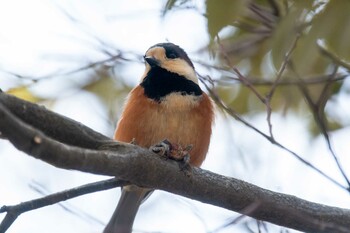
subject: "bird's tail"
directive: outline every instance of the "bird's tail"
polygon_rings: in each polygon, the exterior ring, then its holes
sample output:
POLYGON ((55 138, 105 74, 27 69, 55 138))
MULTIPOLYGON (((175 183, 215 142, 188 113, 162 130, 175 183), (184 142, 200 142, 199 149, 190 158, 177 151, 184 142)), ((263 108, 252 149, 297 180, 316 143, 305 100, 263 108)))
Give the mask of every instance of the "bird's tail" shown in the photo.
POLYGON ((144 199, 147 198, 150 193, 150 189, 141 188, 134 185, 130 185, 122 188, 122 193, 116 209, 113 214, 109 222, 102 233, 128 233, 132 232, 133 223, 139 207, 144 199))

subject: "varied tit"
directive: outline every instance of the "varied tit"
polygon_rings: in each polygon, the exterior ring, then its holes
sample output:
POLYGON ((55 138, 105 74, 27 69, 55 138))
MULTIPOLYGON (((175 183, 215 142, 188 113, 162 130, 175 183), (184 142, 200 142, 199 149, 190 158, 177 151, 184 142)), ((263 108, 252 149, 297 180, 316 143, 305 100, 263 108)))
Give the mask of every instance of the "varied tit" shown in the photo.
MULTIPOLYGON (((203 92, 198 84, 198 79, 193 64, 183 49, 176 45, 171 43, 159 43, 149 48, 144 56, 146 68, 139 85, 134 88, 129 94, 120 119, 117 126, 114 137, 117 141, 128 142, 135 141, 137 145, 148 148, 166 139, 172 144, 184 148, 191 144, 189 164, 196 166, 200 166, 203 162, 206 156, 209 145, 213 120, 214 116, 212 103, 207 94, 203 92)), ((150 189, 143 188, 133 185, 122 187, 122 193, 117 207, 110 221, 106 227, 103 233, 127 232, 131 232, 134 219, 138 210, 140 204, 151 191, 150 189)))

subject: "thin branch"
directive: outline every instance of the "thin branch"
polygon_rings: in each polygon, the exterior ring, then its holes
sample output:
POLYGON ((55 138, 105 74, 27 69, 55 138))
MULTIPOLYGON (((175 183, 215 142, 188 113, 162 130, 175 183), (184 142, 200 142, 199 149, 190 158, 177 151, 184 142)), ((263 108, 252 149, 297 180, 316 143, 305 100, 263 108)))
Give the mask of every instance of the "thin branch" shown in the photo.
POLYGON ((94 68, 98 66, 106 64, 111 62, 115 62, 118 60, 129 61, 133 61, 129 59, 124 57, 123 57, 121 52, 117 54, 102 60, 95 61, 79 67, 66 71, 61 72, 57 72, 39 77, 34 77, 22 75, 11 71, 9 71, 2 69, 1 71, 8 74, 12 75, 20 79, 24 79, 33 81, 35 83, 39 82, 40 80, 57 77, 60 76, 65 76, 69 75, 83 71, 94 68))
POLYGON ((336 54, 331 51, 323 44, 321 40, 320 39, 317 43, 317 45, 321 52, 323 54, 330 58, 334 63, 350 71, 350 63, 341 58, 336 54))
MULTIPOLYGON (((303 83, 303 79, 299 75, 294 68, 291 63, 290 66, 300 82, 298 86, 304 97, 306 102, 308 105, 314 117, 316 123, 321 132, 325 139, 329 150, 338 168, 338 169, 348 185, 347 189, 350 193, 350 181, 334 151, 330 141, 330 138, 328 132, 326 119, 324 111, 324 108, 327 102, 327 98, 328 94, 327 93, 330 87, 333 83, 331 80, 334 78, 330 77, 329 82, 325 83, 324 87, 316 103, 314 102, 308 89, 303 83)), ((337 71, 337 67, 333 71, 333 76, 335 76, 337 71)))
MULTIPOLYGON (((200 78, 200 80, 204 85, 214 101, 218 106, 231 116, 256 132, 265 138, 273 144, 290 153, 291 154, 305 165, 309 166, 311 168, 324 177, 339 187, 348 191, 346 187, 345 187, 340 183, 334 179, 308 161, 303 158, 299 155, 293 151, 284 146, 280 143, 269 136, 248 122, 243 118, 236 112, 231 108, 227 107, 218 95, 214 92, 212 88, 210 88, 206 82, 207 81, 212 79, 209 76, 205 77, 198 74, 200 78)), ((212 80, 208 82, 212 84, 213 86, 213 84, 212 80)))
POLYGON ((236 224, 243 219, 250 213, 254 212, 255 210, 259 208, 260 204, 260 202, 255 202, 248 206, 244 209, 242 211, 243 214, 240 215, 236 217, 232 220, 231 220, 227 223, 223 224, 223 225, 218 227, 209 233, 212 233, 219 232, 223 229, 236 224))
POLYGON ((231 24, 234 26, 247 32, 254 34, 263 34, 267 36, 270 36, 271 34, 271 29, 266 27, 262 25, 254 25, 250 23, 243 21, 235 21, 231 24))
POLYGON ((0 213, 7 213, 0 225, 0 232, 5 232, 20 215, 26 212, 58 203, 70 199, 87 194, 110 189, 124 185, 128 183, 123 181, 118 180, 115 178, 96 182, 84 185, 53 194, 40 198, 20 203, 20 204, 8 206, 2 206, 0 209, 0 213))
MULTIPOLYGON (((193 166, 190 177, 186 176, 179 168, 179 163, 158 156, 146 149, 137 146, 124 143, 116 143, 115 149, 94 150, 71 146, 52 139, 36 129, 22 121, 0 103, 0 130, 14 146, 28 154, 60 168, 77 170, 96 174, 114 176, 118 179, 125 180, 140 186, 163 190, 241 213, 244 208, 258 201, 261 205, 254 211, 247 214, 251 217, 302 231, 313 232, 347 232, 350 227, 350 210, 322 205, 306 201, 293 196, 270 191, 237 179, 222 176, 193 166), (312 221, 305 221, 305 219, 312 219, 312 221)), ((57 127, 67 118, 64 118, 49 127, 57 127)), ((30 108, 19 100, 23 107, 30 108)), ((70 129, 61 128, 62 132, 70 129)))
MULTIPOLYGON (((330 78, 335 74, 329 74, 313 76, 308 76, 303 79, 303 84, 308 85, 316 85, 329 82, 334 83, 334 82, 343 81, 345 78, 350 77, 349 74, 337 73, 331 80, 330 78)), ((271 86, 275 84, 275 81, 262 80, 264 79, 262 78, 255 78, 247 77, 250 83, 251 83, 255 86, 271 86)), ((301 84, 301 80, 290 79, 288 79, 292 77, 284 77, 287 79, 281 80, 275 85, 280 86, 286 86, 291 85, 296 86, 301 84)))
MULTIPOLYGON (((94 216, 93 213, 89 214, 91 213, 82 210, 73 206, 66 202, 59 202, 56 204, 62 208, 62 209, 68 213, 80 218, 84 218, 86 220, 90 222, 94 222, 103 226, 106 224, 104 221, 102 221, 94 216)), ((30 183, 29 186, 30 188, 44 197, 51 194, 50 193, 45 187, 44 188, 41 184, 34 181, 35 182, 30 183)))
POLYGON ((238 69, 232 65, 232 63, 228 55, 225 50, 223 45, 220 40, 220 38, 221 37, 217 36, 218 43, 220 47, 220 52, 222 53, 225 60, 227 64, 233 71, 237 76, 239 80, 255 94, 261 102, 265 104, 266 100, 265 101, 265 97, 263 97, 245 77, 246 76, 242 75, 238 69))
POLYGON ((277 73, 276 78, 270 90, 266 96, 265 101, 266 99, 265 103, 267 110, 267 121, 269 129, 271 139, 274 140, 275 140, 273 135, 271 117, 272 114, 271 101, 276 89, 279 82, 282 77, 282 75, 286 68, 288 63, 289 63, 292 53, 296 47, 298 39, 300 38, 300 34, 297 34, 290 48, 285 55, 285 56, 281 65, 280 68, 277 73))
POLYGON ((259 5, 254 3, 250 3, 247 8, 253 12, 250 14, 251 18, 252 18, 260 22, 265 26, 271 29, 274 28, 274 24, 275 26, 277 19, 278 21, 278 17, 277 17, 270 12, 269 11, 267 8, 263 8, 263 7, 259 5))
MULTIPOLYGON (((274 81, 272 77, 267 77, 245 76, 241 75, 253 86, 270 86, 274 85, 281 86, 287 86, 291 85, 296 86, 302 83, 294 78, 294 76, 285 76, 277 82, 274 81)), ((316 85, 329 82, 335 82, 342 81, 349 77, 350 77, 349 73, 340 72, 335 74, 331 74, 313 75, 305 76, 302 82, 305 85, 316 85)), ((231 67, 225 66, 226 67, 210 64, 200 60, 192 60, 196 63, 208 69, 212 69, 221 73, 224 79, 212 80, 217 83, 221 83, 222 82, 226 84, 233 84, 226 81, 225 78, 229 81, 237 81, 238 84, 243 82, 240 78, 238 78, 236 73, 231 71, 231 67), (234 76, 228 76, 230 75, 236 75, 234 76)))
MULTIPOLYGON (((335 152, 331 143, 329 133, 328 135, 328 131, 327 120, 324 111, 325 106, 327 102, 330 90, 331 87, 333 83, 329 82, 325 84, 323 89, 316 104, 318 106, 317 119, 318 124, 325 139, 329 150, 341 174, 347 183, 349 192, 350 192, 350 181, 341 164, 335 152)), ((334 70, 334 74, 333 77, 335 75, 338 69, 337 65, 334 70)))
POLYGON ((201 81, 205 86, 218 106, 225 110, 228 114, 232 116, 237 120, 241 122, 258 133, 263 136, 273 144, 287 151, 296 157, 300 161, 304 164, 310 167, 329 180, 335 184, 343 189, 348 190, 348 189, 338 182, 316 167, 296 153, 289 149, 284 146, 275 140, 272 133, 271 114, 271 109, 268 98, 271 98, 286 66, 295 47, 297 42, 300 35, 298 35, 293 42, 290 50, 286 53, 286 57, 279 70, 277 77, 269 94, 265 97, 259 94, 259 93, 249 81, 241 74, 237 68, 232 65, 230 59, 228 55, 225 51, 223 45, 221 44, 219 36, 217 36, 219 47, 220 45, 220 50, 224 57, 228 66, 237 74, 239 81, 240 81, 251 90, 266 107, 268 112, 267 119, 269 126, 270 136, 264 133, 246 121, 241 117, 232 109, 226 106, 220 98, 204 81, 208 79, 213 86, 215 84, 209 76, 205 77, 198 74, 201 81))
POLYGON ((247 56, 247 54, 251 49, 256 47, 262 42, 268 38, 270 34, 266 33, 262 33, 261 31, 252 35, 248 35, 247 38, 242 38, 232 43, 227 43, 226 48, 227 53, 234 54, 239 57, 243 57, 247 56))
POLYGON ((273 16, 274 14, 277 18, 278 17, 280 16, 280 12, 279 5, 275 0, 268 0, 268 2, 272 9, 273 13, 273 16))
POLYGON ((56 3, 53 3, 57 9, 59 9, 64 16, 69 20, 71 21, 72 25, 76 25, 80 30, 92 38, 100 44, 99 51, 101 51, 108 55, 109 56, 113 56, 114 53, 119 51, 116 48, 115 50, 115 46, 111 45, 99 37, 95 34, 87 30, 89 28, 88 25, 81 21, 77 18, 71 14, 65 9, 63 7, 56 3), (114 51, 112 52, 108 51, 110 50, 114 51))

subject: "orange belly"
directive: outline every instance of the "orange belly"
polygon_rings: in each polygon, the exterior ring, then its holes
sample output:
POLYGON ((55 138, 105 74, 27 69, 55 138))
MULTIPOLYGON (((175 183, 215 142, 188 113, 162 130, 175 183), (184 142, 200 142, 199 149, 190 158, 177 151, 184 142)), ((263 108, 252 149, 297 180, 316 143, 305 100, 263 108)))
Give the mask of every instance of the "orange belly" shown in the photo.
POLYGON ((138 86, 131 92, 116 130, 114 138, 119 141, 129 142, 135 138, 137 145, 147 148, 167 138, 171 143, 175 143, 185 147, 191 144, 193 148, 190 153, 191 156, 190 163, 195 166, 200 166, 204 160, 209 146, 213 116, 213 111, 212 104, 208 96, 204 93, 199 97, 177 94, 172 94, 168 96, 160 103, 155 102, 145 96, 142 87, 138 86))

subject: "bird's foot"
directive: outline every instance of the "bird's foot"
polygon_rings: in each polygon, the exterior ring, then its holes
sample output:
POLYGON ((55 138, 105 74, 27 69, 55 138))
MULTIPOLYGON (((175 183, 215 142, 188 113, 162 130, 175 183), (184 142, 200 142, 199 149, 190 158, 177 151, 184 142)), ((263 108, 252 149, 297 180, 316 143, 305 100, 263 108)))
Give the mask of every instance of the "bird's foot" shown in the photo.
POLYGON ((164 139, 164 140, 150 147, 150 151, 151 151, 161 156, 168 158, 171 150, 172 148, 172 144, 166 139, 164 139))
POLYGON ((131 138, 133 139, 130 141, 130 144, 135 145, 137 145, 136 139, 135 138, 131 138))
POLYGON ((176 161, 179 162, 179 166, 182 172, 183 170, 186 176, 190 176, 191 168, 190 163, 189 165, 190 159, 190 155, 189 153, 193 147, 192 145, 189 145, 184 148, 181 145, 172 143, 166 139, 158 143, 150 148, 151 151, 155 153, 168 159, 171 159, 176 161))
POLYGON ((171 158, 179 162, 179 166, 181 171, 183 171, 185 175, 189 177, 191 174, 190 158, 190 153, 188 153, 192 150, 193 146, 192 145, 188 145, 184 148, 183 149, 180 145, 176 145, 174 149, 172 150, 171 151, 171 158))

